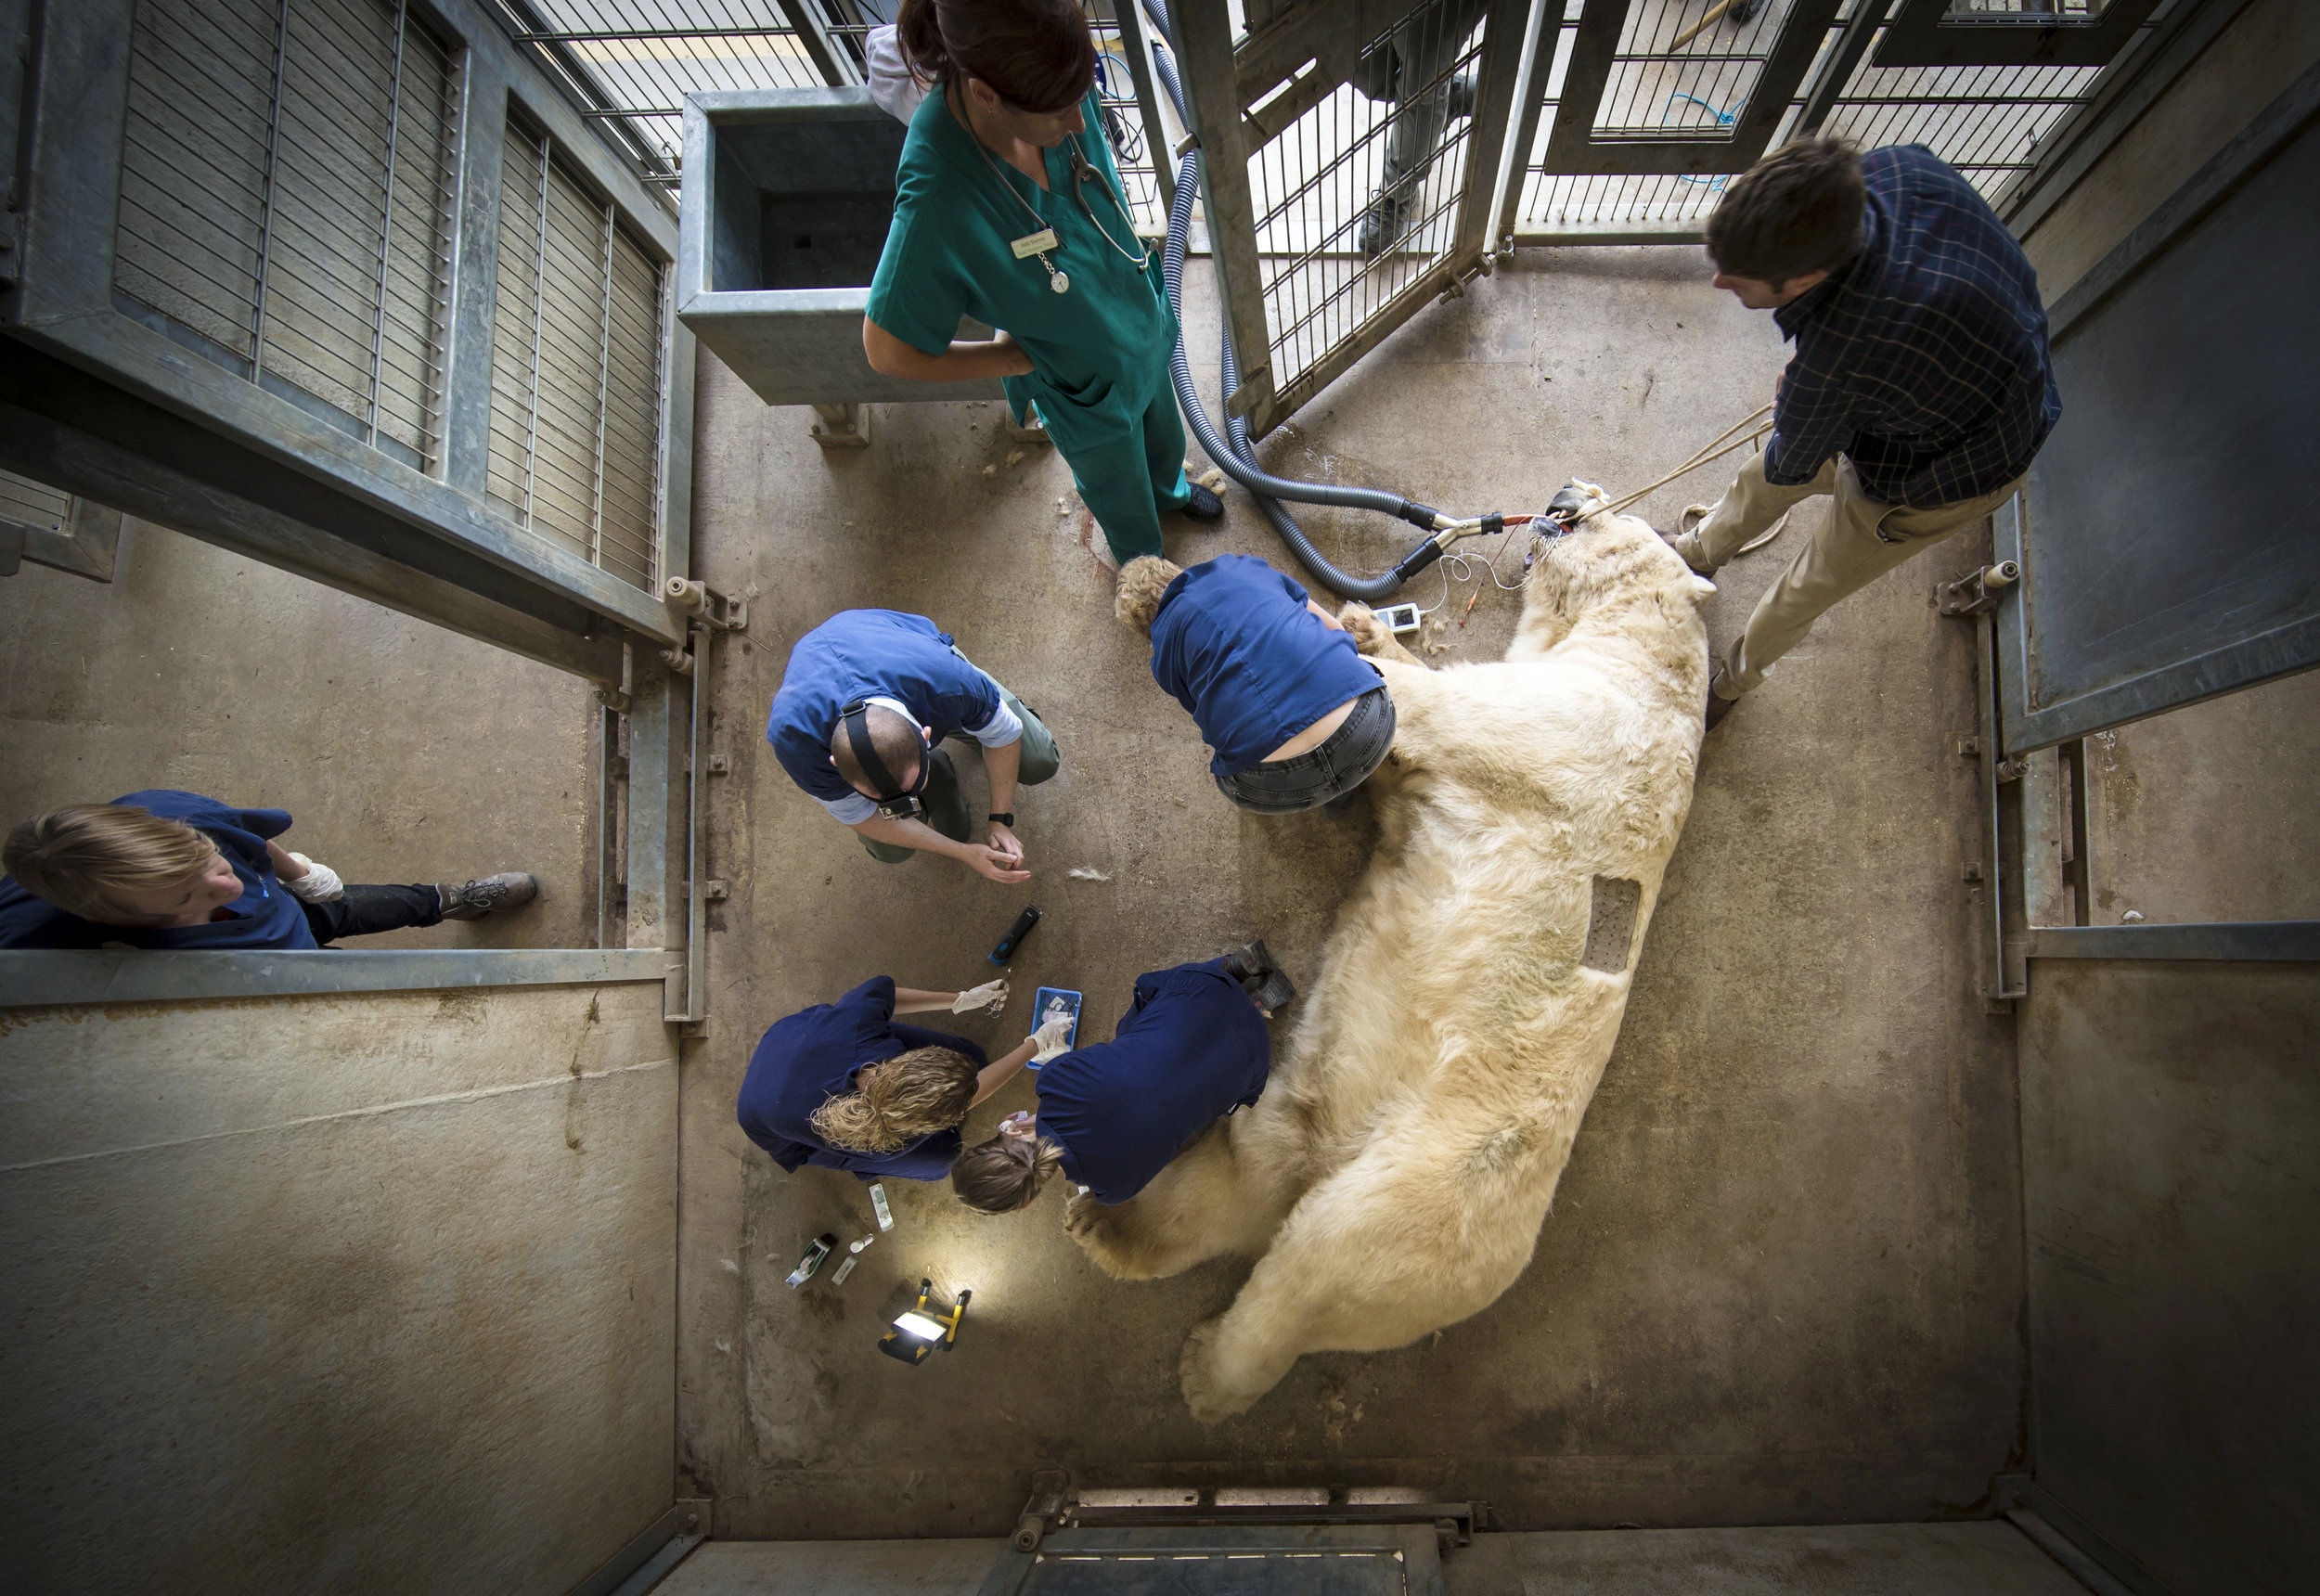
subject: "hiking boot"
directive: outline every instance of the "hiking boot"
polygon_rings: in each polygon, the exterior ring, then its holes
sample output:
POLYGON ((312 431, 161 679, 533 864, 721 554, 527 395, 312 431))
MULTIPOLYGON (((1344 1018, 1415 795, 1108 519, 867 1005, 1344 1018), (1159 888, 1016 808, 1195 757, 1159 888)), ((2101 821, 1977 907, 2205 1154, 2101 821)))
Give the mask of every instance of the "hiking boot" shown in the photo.
POLYGON ((1739 701, 1737 697, 1726 697, 1717 689, 1727 680, 1723 666, 1720 663, 1711 676, 1707 694, 1705 707, 1705 725, 1707 729, 1713 729, 1728 715, 1739 701))
POLYGON ((537 878, 527 872, 508 871, 456 884, 437 884, 444 920, 472 920, 497 910, 518 907, 533 902, 538 895, 537 878))
POLYGON ((1373 257, 1385 252, 1399 241, 1411 224, 1415 209, 1414 200, 1407 194, 1380 192, 1373 199, 1361 222, 1359 236, 1359 248, 1363 256, 1373 257))
POLYGON ((1273 967, 1269 951, 1260 939, 1227 954, 1222 961, 1227 973, 1232 976, 1260 1010, 1269 1015, 1295 998, 1295 989, 1288 975, 1273 967))
POLYGON ((1450 119, 1469 117, 1473 114, 1476 99, 1474 83, 1470 74, 1460 74, 1450 79, 1446 102, 1446 116, 1450 119))
POLYGON ((1214 522, 1221 521, 1225 513, 1225 507, 1219 496, 1212 490, 1198 483, 1188 483, 1190 499, 1177 511, 1188 519, 1198 522, 1214 522))

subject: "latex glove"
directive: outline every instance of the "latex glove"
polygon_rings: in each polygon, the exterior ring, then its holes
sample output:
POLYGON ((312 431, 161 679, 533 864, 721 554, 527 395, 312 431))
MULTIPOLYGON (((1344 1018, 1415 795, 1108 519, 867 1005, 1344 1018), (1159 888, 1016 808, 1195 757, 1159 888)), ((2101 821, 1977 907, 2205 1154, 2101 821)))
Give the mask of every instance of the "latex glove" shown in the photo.
POLYGON ((1035 1045, 1034 1064, 1041 1065, 1070 1049, 1069 1037, 1074 1027, 1073 1016, 1059 1014, 1049 1017, 1028 1039, 1035 1045))
POLYGON ((344 896, 344 885, 339 874, 329 866, 317 863, 303 854, 293 851, 289 856, 306 867, 306 873, 298 879, 285 881, 284 884, 293 896, 303 902, 320 902, 336 900, 344 896))
POLYGON ((1004 1007, 1008 995, 1008 983, 1003 977, 956 994, 949 1011, 958 1015, 979 1010, 995 1013, 1004 1007))

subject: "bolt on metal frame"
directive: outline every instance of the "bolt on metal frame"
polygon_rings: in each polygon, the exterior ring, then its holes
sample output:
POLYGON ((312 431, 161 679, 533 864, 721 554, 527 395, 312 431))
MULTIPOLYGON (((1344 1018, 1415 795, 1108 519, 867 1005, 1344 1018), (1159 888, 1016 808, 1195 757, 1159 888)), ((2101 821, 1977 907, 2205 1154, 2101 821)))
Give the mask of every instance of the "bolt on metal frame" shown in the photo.
MULTIPOLYGON (((626 790, 602 817, 601 939, 664 978, 670 1015, 698 1018, 705 987, 685 907, 695 810, 684 766, 700 705, 662 656, 687 644, 690 624, 651 584, 689 576, 693 341, 674 321, 665 287, 677 240, 675 218, 630 154, 602 137, 477 0, 206 0, 190 32, 191 0, 0 0, 0 23, 30 40, 23 118, 4 130, 20 182, 21 242, 0 269, 0 470, 230 548, 593 680, 605 701, 604 789, 625 745, 626 790), (576 548, 526 529, 491 497, 495 307, 502 265, 503 183, 510 120, 543 133, 586 218, 585 380, 571 385, 589 452, 629 459, 632 480, 578 478, 583 539, 576 548), (640 573, 622 575, 613 558, 614 503, 641 528, 640 573)), ((437 985, 539 979, 540 956, 516 950, 449 954, 437 985)), ((329 954, 343 990, 410 985, 373 953, 329 954)), ((46 1001, 101 1000, 110 975, 40 986, 46 1001)), ((0 956, 0 1003, 23 1000, 16 956, 0 956)), ((197 956, 223 980, 257 979, 222 954, 197 956)))

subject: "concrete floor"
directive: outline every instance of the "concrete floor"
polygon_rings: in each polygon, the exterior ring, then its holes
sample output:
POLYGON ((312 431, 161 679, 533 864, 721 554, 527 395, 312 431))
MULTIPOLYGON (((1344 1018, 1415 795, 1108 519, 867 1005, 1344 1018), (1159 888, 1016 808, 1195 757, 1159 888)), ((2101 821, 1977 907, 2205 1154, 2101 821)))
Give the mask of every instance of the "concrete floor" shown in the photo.
MULTIPOLYGON (((746 641, 719 654, 716 736, 736 774, 712 789, 708 871, 733 883, 713 918, 711 1031, 686 1054, 679 1341, 679 1496, 712 1498, 718 1537, 961 1536, 1004 1530, 1037 1464, 1071 1464, 1085 1484, 1398 1484, 1489 1499, 1511 1528, 1933 1518, 1984 1511, 1991 1475, 2022 1458, 2022 1289, 2011 1027, 1973 997, 1961 846, 1975 826, 1973 784, 1944 737, 1969 724, 1967 632, 1928 609, 1930 583, 1972 563, 1966 543, 1940 549, 1845 606, 1708 745, 1697 800, 1640 966, 1624 1031, 1529 1271, 1493 1308, 1423 1345, 1383 1355, 1312 1357, 1248 1415, 1206 1431, 1188 1418, 1174 1376, 1185 1329, 1230 1300, 1245 1266, 1220 1262, 1172 1281, 1121 1286, 1099 1275, 1061 1232, 1059 1202, 1002 1220, 966 1215, 940 1190, 891 1182, 899 1221, 844 1286, 789 1291, 780 1280, 812 1234, 870 1228, 859 1185, 816 1170, 786 1178, 740 1135, 730 1106, 751 1047, 771 1021, 883 971, 915 985, 965 985, 1021 904, 1048 911, 1015 968, 1018 996, 1005 1017, 960 1027, 995 1048, 1016 1040, 1039 982, 1086 990, 1095 1034, 1108 1034, 1135 975, 1261 932, 1293 972, 1309 975, 1332 911, 1365 859, 1370 821, 1246 817, 1215 797, 1193 727, 1150 682, 1141 644, 1110 618, 1111 576, 1061 463, 1038 453, 1011 469, 996 407, 881 406, 869 450, 823 455, 798 411, 768 410, 704 356, 697 410, 696 567, 716 585, 763 588, 746 641), (857 604, 925 611, 1050 719, 1066 753, 1062 776, 1018 803, 1036 882, 1002 888, 940 860, 880 868, 780 774, 761 731, 790 645, 831 611, 857 604), (876 1358, 870 1343, 921 1275, 977 1294, 958 1351, 913 1372, 876 1358)), ((1709 289, 1691 251, 1534 254, 1399 333, 1272 445, 1275 466, 1475 509, 1537 508, 1571 474, 1619 487, 1650 480, 1767 398, 1783 353, 1773 326, 1709 289)), ((1516 596, 1462 583, 1450 595, 1443 660, 1495 657, 1516 615, 1516 596)), ((1314 514, 1315 536, 1347 563, 1378 569, 1405 535, 1381 519, 1314 514)), ((1226 527, 1176 536, 1178 558, 1282 550, 1237 490, 1226 527)), ((1782 545, 1731 569, 1710 626, 1727 638, 1782 562, 1782 545)), ((1722 485, 1712 471, 1648 505, 1660 519, 1722 485)), ((1191 347, 1213 348, 1215 322, 1196 270, 1191 347)), ((1033 1098, 1020 1083, 983 1108, 968 1135, 1033 1098)))
POLYGON ((531 869, 543 882, 539 902, 506 918, 368 936, 358 946, 592 946, 597 944, 592 831, 594 704, 590 688, 579 679, 157 526, 125 521, 115 582, 104 585, 27 563, 0 588, 0 829, 44 809, 151 788, 189 788, 242 806, 287 808, 295 821, 282 843, 332 866, 349 882, 452 882, 507 869, 531 869))
MULTIPOLYGON (((1442 1566, 1447 1596, 1517 1596, 1552 1591, 1564 1596, 2083 1596, 2083 1588, 2008 1523, 1897 1524, 1800 1528, 1489 1534, 1450 1555, 1442 1566)), ((1007 1543, 997 1538, 896 1542, 711 1542, 695 1551, 655 1591, 655 1596, 972 1596, 1007 1543)))

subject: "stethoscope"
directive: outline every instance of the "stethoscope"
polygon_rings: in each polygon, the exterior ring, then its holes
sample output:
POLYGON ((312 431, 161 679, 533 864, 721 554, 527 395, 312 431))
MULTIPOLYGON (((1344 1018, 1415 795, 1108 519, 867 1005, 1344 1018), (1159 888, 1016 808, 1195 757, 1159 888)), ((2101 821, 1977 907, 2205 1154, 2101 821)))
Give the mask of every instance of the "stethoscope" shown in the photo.
MULTIPOLYGON (((1072 194, 1090 223, 1115 251, 1132 263, 1140 272, 1147 269, 1153 254, 1148 243, 1139 238, 1137 253, 1122 248, 1103 225, 1084 195, 1084 185, 1092 178, 1127 224, 1130 238, 1136 238, 1132 215, 1128 212, 1125 201, 1086 157, 1077 135, 1069 138, 1072 194)), ((1036 258, 1048 273, 1051 290, 1058 294, 1068 292, 1071 279, 1049 257, 1061 242, 1031 204, 1009 181, 987 148, 969 129, 969 134, 1004 188, 1040 225, 1038 231, 1010 241, 1017 259, 1036 258)))

